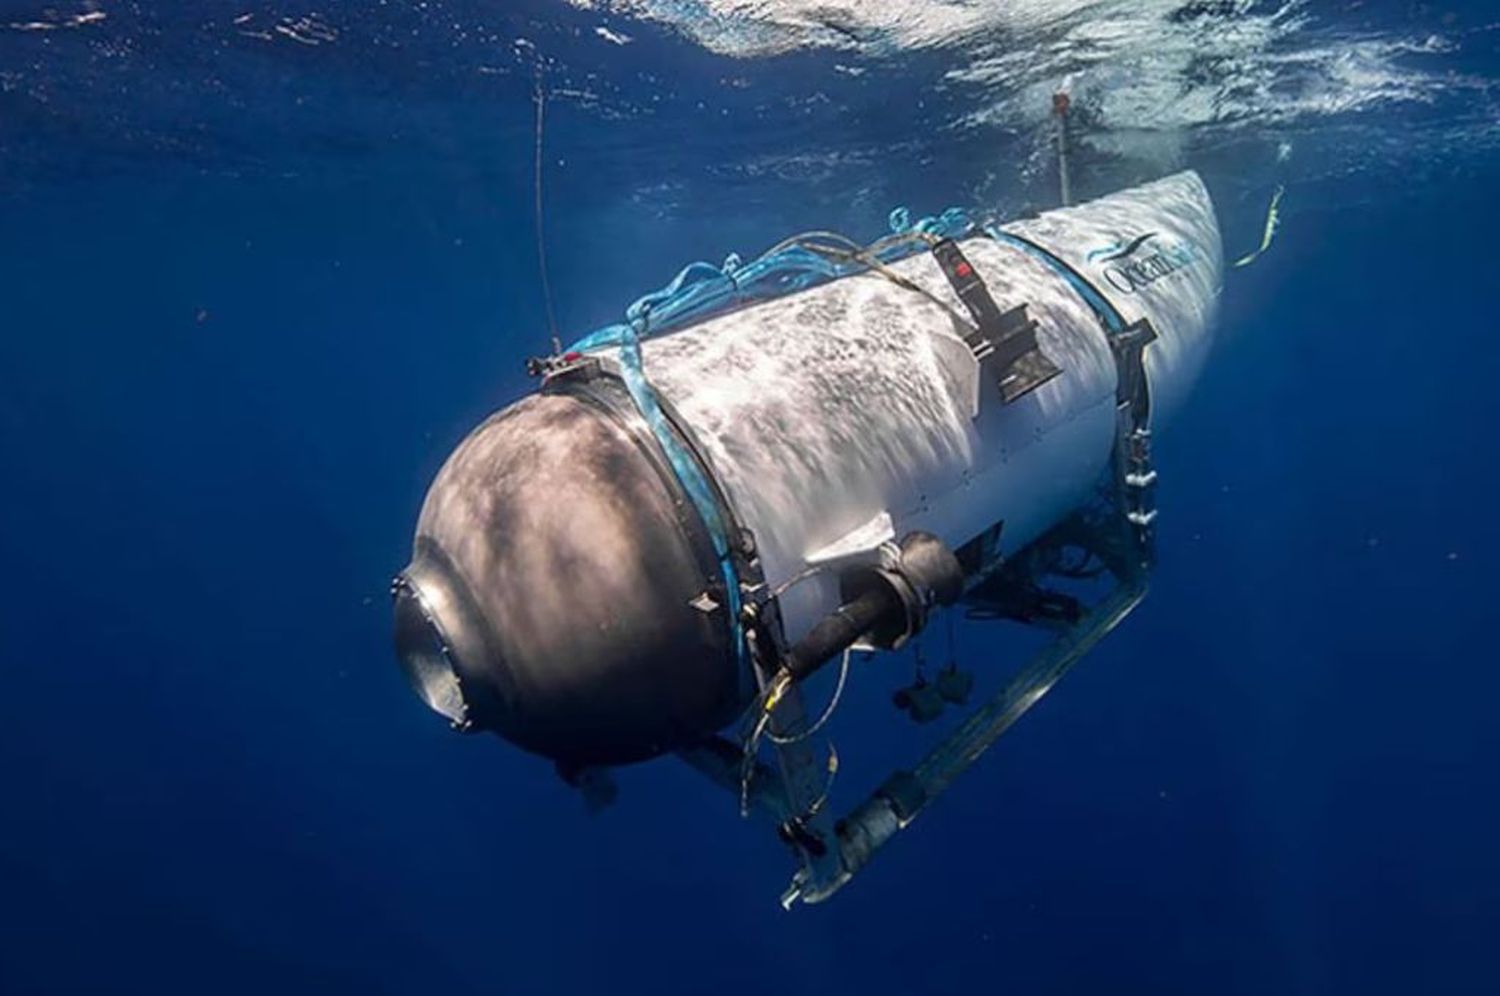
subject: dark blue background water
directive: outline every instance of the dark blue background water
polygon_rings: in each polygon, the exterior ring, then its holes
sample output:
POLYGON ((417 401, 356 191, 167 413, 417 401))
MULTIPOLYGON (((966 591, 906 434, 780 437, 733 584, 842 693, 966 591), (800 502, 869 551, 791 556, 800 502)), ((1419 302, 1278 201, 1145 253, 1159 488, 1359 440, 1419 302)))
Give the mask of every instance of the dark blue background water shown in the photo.
MULTIPOLYGON (((413 699, 391 659, 386 582, 405 561, 415 514, 431 474, 471 424, 528 388, 520 360, 546 344, 531 228, 531 76, 509 40, 526 34, 550 57, 549 87, 593 85, 601 101, 554 95, 547 112, 549 243, 561 325, 585 332, 691 259, 754 250, 814 223, 877 236, 892 205, 1046 204, 1051 179, 1005 165, 1038 159, 1037 130, 922 129, 972 96, 937 86, 922 107, 904 98, 941 78, 943 54, 884 55, 850 78, 826 52, 736 63, 634 21, 632 45, 597 48, 596 16, 541 2, 491 19, 497 75, 439 44, 390 48, 411 10, 370 17, 326 49, 235 40, 228 6, 183 19, 125 4, 107 22, 54 32, 0 31, 0 301, 0 778, 0 992, 807 992, 1492 993, 1500 989, 1500 807, 1494 600, 1497 373, 1493 232, 1500 216, 1493 102, 1463 113, 1401 102, 1330 120, 1319 158, 1277 163, 1277 143, 1317 135, 1316 120, 1191 136, 1174 165, 1199 167, 1219 201, 1231 252, 1256 242, 1270 186, 1288 181, 1284 231, 1270 254, 1226 281, 1220 346, 1187 411, 1160 441, 1161 568, 1146 606, 832 904, 783 913, 774 901, 791 867, 767 828, 736 819, 733 801, 669 761, 623 771, 621 805, 593 818, 544 764, 491 739, 455 737, 413 699)), ((834 733, 845 758, 917 741, 881 703, 910 665, 886 660, 863 669, 834 733)), ((1082 147, 1079 194, 1101 194, 1149 175, 1151 163, 1082 147)), ((1500 59, 1476 5, 1447 68, 1492 79, 1500 59)), ((987 676, 1014 661, 1000 635, 965 627, 959 653, 987 676)), ((1437 12, 1390 5, 1391 28, 1455 28, 1437 12)))

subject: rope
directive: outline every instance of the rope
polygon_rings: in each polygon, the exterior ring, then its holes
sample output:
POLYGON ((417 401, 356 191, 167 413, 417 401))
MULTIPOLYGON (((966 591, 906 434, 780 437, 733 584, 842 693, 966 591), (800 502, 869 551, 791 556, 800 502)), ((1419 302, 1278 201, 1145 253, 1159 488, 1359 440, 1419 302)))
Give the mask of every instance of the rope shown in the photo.
POLYGON ((844 690, 852 656, 852 648, 846 648, 843 654, 839 677, 833 695, 818 720, 804 732, 787 736, 781 736, 768 729, 764 730, 766 737, 776 744, 787 745, 802 742, 816 734, 827 722, 835 712, 844 690))
POLYGON ((970 318, 962 314, 933 292, 896 272, 875 256, 865 249, 844 250, 802 242, 802 247, 816 253, 859 262, 903 289, 919 294, 943 309, 962 327, 974 330, 975 326, 970 318))
MULTIPOLYGON (((744 738, 740 774, 740 807, 742 817, 749 814, 749 794, 761 740, 768 739, 777 745, 784 746, 800 743, 816 735, 834 715, 844 692, 850 667, 852 648, 846 648, 843 654, 838 681, 831 698, 817 721, 804 731, 786 736, 776 734, 768 728, 776 706, 789 686, 789 680, 773 681, 760 696, 752 713, 757 718, 749 733, 744 738)), ((814 814, 826 798, 837 770, 837 755, 831 743, 829 778, 822 795, 806 815, 814 814)))
POLYGON ((834 786, 839 768, 839 757, 835 746, 831 741, 828 746, 829 753, 825 768, 827 777, 819 797, 810 805, 806 813, 801 816, 803 820, 809 819, 817 814, 827 802, 834 786))
POLYGON ((829 564, 816 564, 805 568, 772 589, 769 598, 772 600, 777 599, 793 587, 822 573, 829 569, 829 564))
POLYGON ((534 98, 535 118, 534 165, 534 222, 539 269, 546 313, 554 355, 561 354, 562 346, 556 322, 547 261, 544 230, 543 186, 543 144, 545 105, 545 92, 543 82, 543 65, 539 55, 535 64, 534 98))
MULTIPOLYGON (((626 323, 642 338, 680 327, 724 307, 744 304, 752 300, 779 297, 826 280, 859 273, 846 265, 852 261, 879 272, 901 285, 947 306, 920 287, 889 271, 885 265, 909 254, 907 247, 930 246, 941 238, 960 238, 972 233, 975 227, 962 210, 951 208, 938 215, 911 222, 902 208, 892 213, 892 232, 867 246, 836 232, 824 230, 804 233, 784 239, 751 262, 742 264, 734 254, 721 266, 697 261, 683 268, 668 285, 635 301, 626 311, 626 323)), ((608 326, 578 340, 568 348, 584 352, 619 345, 620 326, 608 326)))

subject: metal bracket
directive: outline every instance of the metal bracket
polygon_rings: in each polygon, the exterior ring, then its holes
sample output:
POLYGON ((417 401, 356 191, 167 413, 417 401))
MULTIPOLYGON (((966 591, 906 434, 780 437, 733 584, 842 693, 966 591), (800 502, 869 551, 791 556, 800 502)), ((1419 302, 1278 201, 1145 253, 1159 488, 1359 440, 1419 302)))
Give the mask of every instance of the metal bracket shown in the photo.
POLYGON ((953 290, 970 314, 976 329, 964 338, 975 358, 996 382, 1004 403, 1009 404, 1062 373, 1061 369, 1042 352, 1037 341, 1037 324, 1028 316, 1025 304, 1001 312, 979 274, 955 241, 942 238, 932 246, 933 255, 953 290))
POLYGON ((1154 560, 1155 484, 1158 476, 1152 465, 1150 419, 1151 409, 1149 383, 1144 364, 1145 348, 1159 337, 1148 319, 1142 318, 1108 337, 1117 365, 1117 411, 1116 444, 1112 467, 1121 515, 1135 528, 1141 568, 1145 568, 1154 560))

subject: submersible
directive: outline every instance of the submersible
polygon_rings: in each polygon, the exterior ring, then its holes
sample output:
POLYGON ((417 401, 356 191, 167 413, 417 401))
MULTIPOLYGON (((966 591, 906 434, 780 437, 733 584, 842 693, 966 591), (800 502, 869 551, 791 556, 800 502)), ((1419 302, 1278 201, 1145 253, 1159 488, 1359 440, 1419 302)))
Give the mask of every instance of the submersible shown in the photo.
MULTIPOLYGON (((606 768, 675 752, 770 814, 803 864, 787 900, 829 896, 1141 598, 1151 562, 1155 509, 1150 437, 1179 407, 1207 356, 1223 263, 1218 225, 1205 185, 1190 171, 1082 204, 1000 224, 954 212, 914 224, 896 218, 892 235, 866 246, 823 232, 793 238, 752 263, 689 267, 669 287, 636 303, 623 321, 533 364, 539 389, 486 419, 451 453, 420 509, 412 561, 394 582, 397 654, 418 694, 462 731, 490 731, 553 761, 571 782, 606 768), (844 818, 833 818, 824 791, 828 766, 813 749, 797 686, 809 673, 850 650, 899 648, 940 611, 960 611, 1050 628, 1054 643, 919 763, 897 772, 844 818), (1085 561, 1116 580, 1115 594, 1091 605, 1048 579, 1077 577, 1085 561), (765 733, 775 758, 760 759, 765 733), (722 735, 744 716, 741 734, 722 735)), ((917 719, 933 690, 916 688, 904 707, 917 719)))

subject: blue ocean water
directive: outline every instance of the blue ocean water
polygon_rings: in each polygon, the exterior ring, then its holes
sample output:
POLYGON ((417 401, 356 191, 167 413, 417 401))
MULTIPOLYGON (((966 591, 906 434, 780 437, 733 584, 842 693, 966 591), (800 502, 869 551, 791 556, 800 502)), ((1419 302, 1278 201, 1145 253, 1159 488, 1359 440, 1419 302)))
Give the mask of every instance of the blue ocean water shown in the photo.
MULTIPOLYGON (((1500 732, 1494 640, 1496 393, 1495 230, 1500 218, 1500 25, 1491 4, 1027 0, 1011 3, 604 0, 386 4, 71 2, 0 2, 0 565, 0 776, 0 991, 11 993, 343 992, 1492 993, 1500 990, 1500 732), (605 324, 688 261, 752 253, 809 226, 878 237, 896 204, 926 214, 956 203, 1014 213, 1055 203, 1050 93, 1074 95, 1074 189, 1092 197, 1181 168, 1199 169, 1215 197, 1231 256, 1258 244, 1271 191, 1284 184, 1281 231, 1269 252, 1225 280, 1220 344, 1187 409, 1159 440, 1160 564, 1146 605, 832 903, 783 913, 775 901, 791 869, 782 846, 721 792, 669 760, 621 771, 619 805, 592 817, 546 765, 492 738, 456 737, 412 697, 392 659, 388 594, 426 486, 451 447, 482 417, 530 388, 521 361, 548 344, 532 222, 537 81, 543 96, 545 233, 558 322, 568 336, 605 324)), ((886 661, 856 674, 833 733, 850 769, 920 741, 883 704, 907 665, 886 661)), ((1013 665, 1013 647, 987 628, 963 626, 956 651, 979 671, 1013 665)))

